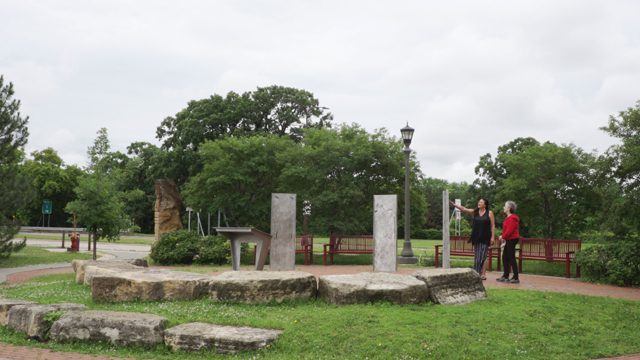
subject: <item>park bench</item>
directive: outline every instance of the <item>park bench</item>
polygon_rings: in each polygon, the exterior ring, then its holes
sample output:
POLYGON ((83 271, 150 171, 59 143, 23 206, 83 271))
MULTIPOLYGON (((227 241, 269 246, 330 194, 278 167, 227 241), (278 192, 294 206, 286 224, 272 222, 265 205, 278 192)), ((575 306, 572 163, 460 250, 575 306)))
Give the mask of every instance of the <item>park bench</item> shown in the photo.
MULTIPOLYGON (((570 263, 573 259, 576 251, 581 250, 581 240, 546 239, 521 238, 519 246, 516 250, 520 273, 522 270, 522 260, 529 260, 555 262, 566 262, 566 277, 570 279, 570 263)), ((580 277, 580 267, 576 266, 576 277, 580 277)))
MULTIPOLYGON (((310 263, 313 264, 313 235, 302 235, 300 236, 296 236, 296 240, 295 251, 296 254, 305 254, 305 265, 308 265, 310 257, 310 263)), ((256 257, 255 254, 257 254, 257 246, 254 246, 254 262, 256 257)), ((268 249, 268 254, 270 253, 270 249, 268 249)))
MULTIPOLYGON (((474 257, 475 256, 473 247, 471 243, 467 243, 471 236, 450 236, 450 255, 474 257)), ((501 267, 500 252, 498 237, 495 237, 494 246, 489 247, 489 252, 486 259, 491 259, 498 258, 498 270, 499 272, 501 267)), ((443 254, 441 249, 443 245, 435 245, 435 267, 439 267, 439 256, 443 254)), ((488 264, 488 270, 492 272, 492 263, 491 260, 488 264)))
POLYGON ((373 235, 331 235, 329 244, 324 244, 324 265, 327 266, 327 254, 330 254, 330 262, 333 266, 333 254, 373 254, 373 235))
MULTIPOLYGON (((573 259, 575 252, 581 249, 581 240, 547 239, 543 239, 521 238, 516 251, 516 257, 519 263, 519 271, 522 272, 522 261, 526 260, 556 262, 566 262, 566 277, 570 279, 570 263, 573 259)), ((450 236, 450 255, 461 256, 474 256, 473 248, 471 244, 467 243, 469 236, 450 236)), ((495 246, 489 248, 488 259, 498 258, 498 271, 501 271, 501 254, 502 250, 499 246, 499 240, 496 238, 495 246)), ((442 253, 440 249, 443 245, 436 245, 435 266, 439 267, 439 255, 442 253)), ((580 266, 576 268, 576 277, 580 277, 580 266)), ((488 265, 490 272, 492 269, 492 264, 490 261, 488 265)))

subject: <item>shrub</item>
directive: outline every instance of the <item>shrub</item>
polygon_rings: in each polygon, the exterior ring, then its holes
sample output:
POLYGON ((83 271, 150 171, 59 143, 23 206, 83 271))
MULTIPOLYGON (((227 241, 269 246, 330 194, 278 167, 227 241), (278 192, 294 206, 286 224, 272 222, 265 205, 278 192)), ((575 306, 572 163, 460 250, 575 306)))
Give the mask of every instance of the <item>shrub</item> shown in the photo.
MULTIPOLYGON (((231 252, 230 241, 221 235, 203 237, 196 232, 192 232, 185 230, 176 230, 162 235, 159 240, 153 245, 149 257, 155 262, 162 265, 182 264, 189 265, 194 263, 203 265, 216 264, 220 265, 230 263, 231 259, 231 252)), ((241 244, 241 251, 242 255, 248 255, 249 249, 248 244, 241 244)))
POLYGON ((640 284, 640 239, 623 240, 613 241, 607 244, 594 246, 584 249, 576 253, 574 261, 582 268, 586 278, 589 280, 619 285, 624 285, 628 286, 640 284))

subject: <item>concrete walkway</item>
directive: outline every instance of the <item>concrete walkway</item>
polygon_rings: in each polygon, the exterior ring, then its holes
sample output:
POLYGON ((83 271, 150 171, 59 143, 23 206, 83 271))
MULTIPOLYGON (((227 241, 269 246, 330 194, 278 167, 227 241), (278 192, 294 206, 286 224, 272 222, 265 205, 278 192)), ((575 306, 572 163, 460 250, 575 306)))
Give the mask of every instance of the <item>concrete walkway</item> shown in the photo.
MULTIPOLYGON (((151 249, 150 245, 97 242, 98 258, 134 259, 147 257, 151 249)), ((6 282, 9 275, 26 272, 30 272, 42 270, 64 268, 71 268, 71 262, 65 263, 41 264, 15 268, 10 268, 0 269, 0 284, 6 282)), ((61 248, 61 240, 27 239, 27 246, 33 246, 46 247, 48 251, 59 252, 66 252, 66 248, 61 248)), ((81 246, 79 253, 92 253, 92 251, 88 251, 86 247, 81 246)), ((65 241, 66 246, 70 245, 70 241, 65 241)), ((87 245, 86 241, 80 245, 87 245)))

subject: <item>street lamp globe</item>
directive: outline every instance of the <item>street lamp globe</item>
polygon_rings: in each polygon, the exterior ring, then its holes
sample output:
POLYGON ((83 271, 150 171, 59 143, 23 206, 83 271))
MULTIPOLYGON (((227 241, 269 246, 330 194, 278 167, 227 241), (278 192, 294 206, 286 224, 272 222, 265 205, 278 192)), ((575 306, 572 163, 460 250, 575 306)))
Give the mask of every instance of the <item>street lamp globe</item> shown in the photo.
POLYGON ((408 124, 407 122, 407 126, 406 126, 403 128, 401 130, 402 137, 404 141, 404 145, 407 147, 409 147, 410 143, 411 143, 414 132, 414 129, 408 126, 408 124))

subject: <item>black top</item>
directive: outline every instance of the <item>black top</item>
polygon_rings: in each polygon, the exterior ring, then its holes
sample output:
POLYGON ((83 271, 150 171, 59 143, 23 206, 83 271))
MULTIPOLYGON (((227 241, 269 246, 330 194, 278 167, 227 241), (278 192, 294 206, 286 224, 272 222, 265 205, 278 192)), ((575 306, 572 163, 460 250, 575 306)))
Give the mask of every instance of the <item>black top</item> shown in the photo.
POLYGON ((474 245, 478 243, 483 243, 490 246, 492 233, 491 228, 491 220, 489 216, 489 210, 487 209, 482 216, 479 215, 479 211, 475 214, 473 218, 473 222, 472 233, 469 241, 474 245))

